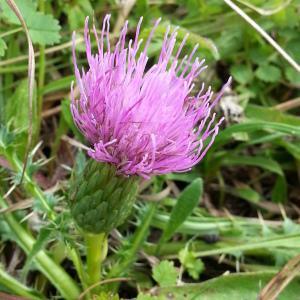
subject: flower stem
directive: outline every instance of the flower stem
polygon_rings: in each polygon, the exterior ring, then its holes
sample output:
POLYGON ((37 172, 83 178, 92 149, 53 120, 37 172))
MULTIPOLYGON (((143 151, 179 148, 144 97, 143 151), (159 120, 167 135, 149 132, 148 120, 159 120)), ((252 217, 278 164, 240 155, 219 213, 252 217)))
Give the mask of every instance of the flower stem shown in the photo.
POLYGON ((87 265, 87 275, 88 285, 90 286, 100 281, 101 277, 101 268, 102 262, 105 258, 107 254, 107 237, 105 233, 98 234, 94 234, 86 233, 85 236, 86 247, 87 265))

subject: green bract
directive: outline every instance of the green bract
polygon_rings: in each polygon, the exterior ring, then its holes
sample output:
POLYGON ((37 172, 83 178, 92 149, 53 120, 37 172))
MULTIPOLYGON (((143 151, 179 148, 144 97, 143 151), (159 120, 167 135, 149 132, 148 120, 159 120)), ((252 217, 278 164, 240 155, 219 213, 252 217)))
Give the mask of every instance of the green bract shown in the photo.
POLYGON ((137 176, 125 177, 116 174, 116 169, 112 164, 101 163, 91 160, 87 164, 84 170, 78 174, 74 174, 70 194, 70 198, 71 212, 76 222, 80 228, 87 232, 94 233, 108 233, 113 229, 122 224, 128 216, 135 200, 137 191, 137 176))

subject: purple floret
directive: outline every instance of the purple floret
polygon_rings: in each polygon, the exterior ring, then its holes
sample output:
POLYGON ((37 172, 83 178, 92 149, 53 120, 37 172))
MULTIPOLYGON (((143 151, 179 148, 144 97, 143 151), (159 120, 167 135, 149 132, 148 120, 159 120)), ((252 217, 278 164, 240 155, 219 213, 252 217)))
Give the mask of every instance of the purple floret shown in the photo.
POLYGON ((114 164, 120 174, 129 175, 136 175, 148 178, 153 175, 188 171, 202 159, 212 144, 217 134, 223 118, 214 125, 215 114, 210 117, 212 109, 220 99, 230 79, 212 101, 213 93, 210 87, 205 92, 203 83, 201 89, 195 97, 190 94, 194 88, 193 80, 205 69, 204 60, 200 61, 194 56, 198 46, 194 48, 190 55, 180 60, 179 56, 187 38, 183 39, 176 53, 174 53, 177 31, 170 32, 170 26, 166 31, 158 62, 149 68, 145 66, 149 60, 146 53, 155 30, 161 20, 157 20, 146 42, 144 49, 140 50, 141 42, 139 35, 142 19, 138 23, 134 40, 130 40, 127 47, 125 43, 128 23, 126 22, 120 34, 119 40, 113 49, 110 44, 109 30, 110 26, 110 15, 106 15, 103 21, 102 31, 99 38, 95 26, 93 28, 98 47, 98 53, 92 54, 87 17, 84 34, 86 49, 86 54, 89 67, 87 71, 79 71, 76 61, 75 50, 75 33, 73 37, 73 56, 76 79, 80 92, 80 99, 75 99, 72 86, 72 98, 71 109, 75 123, 83 134, 92 145, 88 153, 96 161, 114 164))

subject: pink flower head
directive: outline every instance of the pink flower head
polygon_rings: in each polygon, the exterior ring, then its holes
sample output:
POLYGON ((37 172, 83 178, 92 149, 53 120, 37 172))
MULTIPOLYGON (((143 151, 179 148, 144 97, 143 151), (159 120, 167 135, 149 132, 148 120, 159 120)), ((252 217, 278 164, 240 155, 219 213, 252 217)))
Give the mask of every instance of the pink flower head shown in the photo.
POLYGON ((190 95, 194 87, 193 81, 205 69, 204 60, 200 61, 194 57, 198 44, 189 55, 179 60, 180 53, 187 39, 186 35, 175 54, 177 28, 170 33, 170 26, 166 30, 159 58, 157 63, 148 68, 147 50, 160 19, 156 21, 143 50, 140 50, 142 42, 139 38, 142 17, 138 23, 134 40, 130 40, 127 47, 125 44, 128 22, 125 23, 115 47, 111 47, 109 34, 110 26, 110 15, 106 15, 103 21, 103 25, 100 38, 94 25, 93 29, 99 52, 92 54, 88 23, 88 18, 86 19, 84 35, 88 65, 88 70, 80 72, 76 64, 75 49, 75 33, 73 37, 73 56, 76 78, 80 93, 79 99, 75 99, 72 88, 72 98, 71 109, 74 120, 79 129, 91 144, 88 154, 97 161, 114 164, 120 174, 131 175, 137 175, 147 178, 153 175, 188 171, 202 159, 212 144, 218 132, 222 119, 214 126, 215 114, 210 117, 211 110, 219 100, 230 80, 226 84, 212 102, 213 93, 210 87, 205 92, 203 83, 201 90, 194 96, 190 95))

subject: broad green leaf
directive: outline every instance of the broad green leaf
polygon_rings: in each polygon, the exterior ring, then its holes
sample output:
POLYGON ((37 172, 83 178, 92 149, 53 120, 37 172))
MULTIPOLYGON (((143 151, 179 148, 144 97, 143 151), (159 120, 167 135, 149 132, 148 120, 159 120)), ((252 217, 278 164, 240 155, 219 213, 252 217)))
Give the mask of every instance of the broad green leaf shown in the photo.
POLYGON ((174 266, 173 262, 164 260, 166 261, 161 261, 158 265, 154 266, 153 271, 152 269, 153 277, 158 284, 162 287, 176 284, 178 273, 175 267, 174 266))
MULTIPOLYGON (((51 15, 45 15, 37 10, 35 3, 31 0, 15 0, 17 6, 21 12, 29 30, 31 38, 34 43, 38 43, 42 45, 51 45, 60 41, 60 36, 59 32, 61 27, 56 19, 51 15)), ((19 25, 20 21, 13 12, 8 5, 5 0, 0 0, 0 4, 2 9, 1 16, 6 19, 10 23, 19 25)))
POLYGON ((5 52, 5 51, 7 48, 7 46, 5 42, 1 37, 0 40, 0 57, 4 56, 5 52))
POLYGON ((279 68, 275 66, 266 64, 264 65, 260 65, 256 71, 255 70, 256 77, 263 81, 268 82, 276 82, 280 80, 281 76, 281 72, 279 68))
POLYGON ((52 45, 59 42, 61 37, 59 32, 61 27, 56 19, 54 19, 52 15, 45 15, 39 12, 38 11, 30 21, 27 21, 27 24, 32 40, 33 43, 38 43, 42 45, 52 45))
POLYGON ((243 156, 231 155, 227 155, 224 159, 222 163, 224 165, 232 166, 233 165, 245 165, 259 167, 263 169, 277 174, 282 176, 283 172, 281 167, 279 163, 278 163, 274 160, 270 158, 262 156, 243 156))
POLYGON ((247 65, 234 65, 230 70, 233 77, 236 81, 242 84, 245 84, 250 83, 253 77, 253 73, 251 68, 247 65))
MULTIPOLYGON (((31 0, 15 0, 15 2, 17 6, 22 13, 23 18, 24 17, 25 19, 27 15, 36 13, 37 7, 36 3, 31 0)), ((13 11, 6 2, 5 0, 0 0, 1 10, 1 18, 5 18, 7 21, 13 24, 20 24, 18 17, 17 17, 13 11)))
POLYGON ((176 204, 173 208, 171 212, 170 219, 163 233, 161 239, 161 243, 169 239, 192 212, 194 208, 198 205, 203 191, 203 185, 202 180, 203 179, 199 178, 195 180, 185 188, 178 199, 176 204))
MULTIPOLYGON (((164 297, 165 300, 169 299, 180 300, 257 300, 260 290, 274 277, 276 273, 270 272, 255 272, 251 273, 244 273, 224 275, 204 282, 199 284, 188 284, 181 286, 176 286, 161 288, 157 289, 157 294, 164 297)), ((277 299, 278 300, 287 300, 298 299, 300 287, 300 283, 299 280, 294 280, 284 289, 277 299)))

